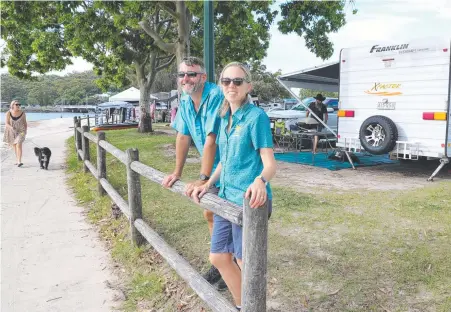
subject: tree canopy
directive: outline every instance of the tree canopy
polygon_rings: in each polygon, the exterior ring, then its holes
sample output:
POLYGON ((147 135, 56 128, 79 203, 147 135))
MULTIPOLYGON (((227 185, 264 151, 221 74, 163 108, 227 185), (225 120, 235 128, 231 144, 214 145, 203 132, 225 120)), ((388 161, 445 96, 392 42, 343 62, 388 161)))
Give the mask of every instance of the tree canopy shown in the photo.
MULTIPOLYGON (((167 64, 174 52, 174 45, 179 39, 178 26, 183 18, 189 18, 189 54, 202 56, 203 46, 203 3, 196 1, 185 1, 187 16, 176 15, 176 6, 179 1, 152 2, 148 1, 118 1, 108 2, 86 1, 79 2, 67 1, 38 2, 2 1, 1 6, 2 16, 1 27, 2 37, 8 46, 3 51, 3 64, 8 66, 10 73, 20 78, 30 78, 33 73, 45 73, 51 70, 61 70, 71 63, 71 56, 80 56, 94 64, 95 71, 103 77, 105 84, 116 84, 123 85, 127 83, 126 67, 136 63, 147 62, 152 52, 158 51, 157 65, 161 66, 167 64)), ((262 60, 266 55, 270 37, 268 30, 279 12, 277 10, 271 11, 271 1, 216 1, 214 5, 214 22, 216 65, 221 66, 230 61, 240 61, 249 62, 262 60)), ((333 47, 328 38, 328 34, 336 31, 345 24, 345 1, 326 2, 322 1, 288 1, 280 4, 280 13, 283 18, 277 25, 282 33, 294 32, 305 38, 308 49, 323 59, 330 57, 333 51, 333 47)))
MULTIPOLYGON (((95 96, 103 92, 96 86, 95 81, 98 78, 93 71, 89 71, 81 73, 75 73, 69 74, 63 77, 54 75, 45 75, 33 80, 24 80, 8 74, 1 74, 1 80, 2 82, 1 87, 2 101, 10 102, 14 99, 18 99, 24 104, 37 104, 44 106, 59 104, 73 105, 78 104, 83 104, 87 102, 90 104, 102 101, 95 96)), ((121 90, 113 87, 107 90, 112 94, 119 92, 121 90)))
MULTIPOLYGON (((170 66, 176 58, 179 62, 183 56, 190 55, 202 56, 203 47, 203 2, 196 1, 88 1, 1 1, 1 37, 7 43, 2 52, 1 66, 7 66, 10 73, 16 77, 32 79, 36 73, 41 74, 54 70, 64 70, 74 56, 80 56, 94 65, 94 71, 99 77, 98 84, 103 90, 112 85, 123 86, 130 83, 130 70, 134 71, 141 94, 141 106, 145 116, 150 92, 158 72, 170 66)), ((215 64, 219 67, 231 61, 258 63, 265 57, 270 38, 269 29, 279 12, 272 1, 214 1, 215 64)), ((283 33, 294 32, 305 39, 307 48, 324 60, 333 54, 333 46, 327 37, 330 33, 335 32, 345 24, 345 0, 331 2, 323 1, 288 1, 278 4, 282 18, 277 27, 283 33)))

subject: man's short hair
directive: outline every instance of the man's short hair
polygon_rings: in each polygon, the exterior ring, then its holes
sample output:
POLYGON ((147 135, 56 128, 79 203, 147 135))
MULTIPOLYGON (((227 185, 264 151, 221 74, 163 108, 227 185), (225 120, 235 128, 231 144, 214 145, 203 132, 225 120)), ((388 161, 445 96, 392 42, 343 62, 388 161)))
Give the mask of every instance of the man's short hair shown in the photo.
POLYGON ((181 63, 184 63, 189 66, 193 66, 198 65, 204 73, 205 69, 205 66, 203 60, 197 57, 190 56, 188 57, 183 58, 181 63))

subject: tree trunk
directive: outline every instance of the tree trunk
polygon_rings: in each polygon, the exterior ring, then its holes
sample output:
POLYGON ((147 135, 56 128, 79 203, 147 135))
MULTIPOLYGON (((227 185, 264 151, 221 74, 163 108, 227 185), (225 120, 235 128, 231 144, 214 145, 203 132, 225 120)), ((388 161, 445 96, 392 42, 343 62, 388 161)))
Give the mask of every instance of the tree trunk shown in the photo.
POLYGON ((153 132, 152 131, 152 122, 150 114, 150 95, 151 87, 144 81, 140 81, 140 103, 139 101, 140 109, 140 120, 138 128, 138 132, 143 133, 153 132))
POLYGON ((180 64, 183 58, 190 55, 189 47, 190 47, 190 30, 192 19, 192 15, 188 9, 187 9, 185 1, 176 1, 176 11, 179 15, 178 24, 178 40, 176 44, 176 56, 177 64, 180 64))

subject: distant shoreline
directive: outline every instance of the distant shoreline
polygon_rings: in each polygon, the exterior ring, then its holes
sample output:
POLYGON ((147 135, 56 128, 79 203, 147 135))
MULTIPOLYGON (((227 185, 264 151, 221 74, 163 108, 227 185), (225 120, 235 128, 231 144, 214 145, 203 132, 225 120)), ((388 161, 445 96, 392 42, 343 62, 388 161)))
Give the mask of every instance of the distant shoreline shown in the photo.
MULTIPOLYGON (((22 110, 26 112, 43 113, 57 113, 66 112, 64 111, 60 111, 62 110, 58 108, 44 107, 39 108, 29 107, 22 107, 22 110)), ((6 113, 9 109, 10 108, 1 108, 1 110, 0 110, 2 113, 6 113)), ((92 110, 90 113, 94 113, 92 110)))

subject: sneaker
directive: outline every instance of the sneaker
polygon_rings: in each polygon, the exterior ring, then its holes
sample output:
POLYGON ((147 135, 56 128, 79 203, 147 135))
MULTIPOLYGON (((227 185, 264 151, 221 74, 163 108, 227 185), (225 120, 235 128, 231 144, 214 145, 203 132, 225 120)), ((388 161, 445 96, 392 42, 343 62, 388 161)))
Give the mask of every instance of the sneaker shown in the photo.
POLYGON ((217 284, 215 286, 216 290, 221 291, 226 290, 228 288, 224 280, 221 278, 217 284))
POLYGON ((209 270, 203 275, 203 278, 209 282, 211 284, 213 284, 217 282, 221 279, 221 276, 218 270, 215 266, 211 266, 209 270))

